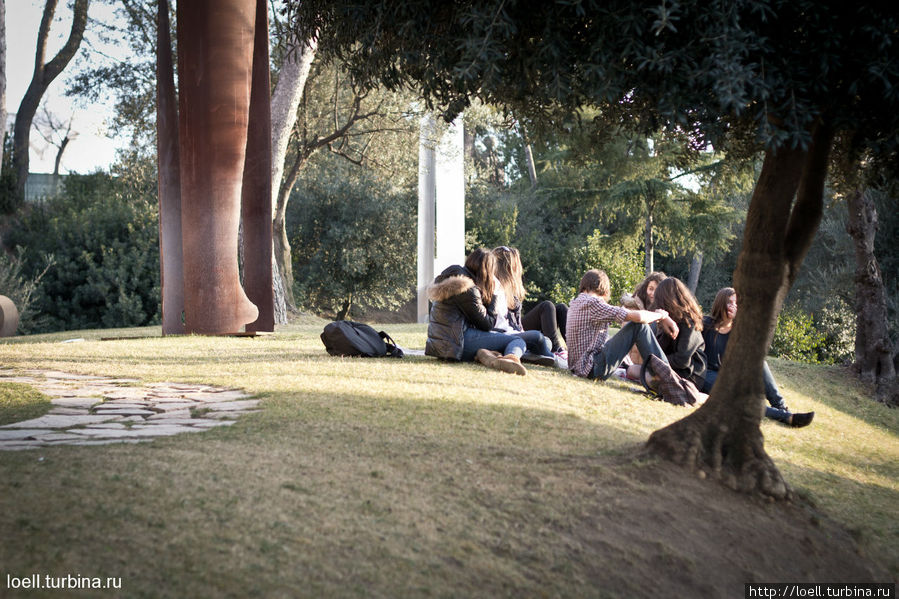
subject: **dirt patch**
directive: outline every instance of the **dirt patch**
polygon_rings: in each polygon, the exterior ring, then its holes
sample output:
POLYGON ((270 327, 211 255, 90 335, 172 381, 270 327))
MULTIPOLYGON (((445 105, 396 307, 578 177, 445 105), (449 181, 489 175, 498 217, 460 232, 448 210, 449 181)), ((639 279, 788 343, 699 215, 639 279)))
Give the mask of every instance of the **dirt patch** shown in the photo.
POLYGON ((780 581, 813 582, 890 582, 889 572, 860 553, 857 543, 848 533, 801 500, 792 503, 770 502, 732 492, 717 483, 703 480, 665 462, 644 458, 638 447, 627 455, 614 460, 607 472, 614 475, 597 481, 597 509, 584 515, 583 524, 567 532, 597 566, 591 570, 598 585, 612 596, 655 597, 662 588, 666 596, 742 596, 744 583, 780 581))

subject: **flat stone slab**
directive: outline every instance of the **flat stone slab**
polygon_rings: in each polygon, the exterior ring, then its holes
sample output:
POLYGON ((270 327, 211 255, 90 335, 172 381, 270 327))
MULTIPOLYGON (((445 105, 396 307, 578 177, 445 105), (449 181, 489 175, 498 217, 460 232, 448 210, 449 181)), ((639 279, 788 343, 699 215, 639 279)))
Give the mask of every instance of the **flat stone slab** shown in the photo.
POLYGON ((122 416, 151 416, 156 414, 156 411, 138 408, 105 408, 99 407, 94 411, 98 414, 104 414, 102 415, 112 414, 122 416))
POLYGON ((239 411, 254 408, 258 406, 260 400, 245 400, 241 401, 221 402, 205 404, 203 407, 213 411, 239 411))
POLYGON ((90 413, 89 409, 73 408, 61 407, 52 408, 47 414, 72 415, 87 415, 90 413))
POLYGON ((1 427, 2 429, 9 428, 65 428, 107 421, 117 418, 117 415, 58 415, 48 414, 37 418, 6 425, 1 427))
POLYGON ((59 397, 51 400, 52 405, 74 408, 90 408, 95 405, 100 403, 102 399, 98 397, 59 397))
POLYGON ((140 384, 136 379, 108 378, 92 375, 75 375, 58 371, 29 370, 24 372, 0 369, 0 380, 24 383, 52 398, 50 412, 41 417, 0 426, 0 450, 22 450, 61 445, 106 445, 112 443, 132 443, 149 441, 156 437, 201 432, 222 426, 232 426, 240 415, 258 411, 260 401, 240 389, 214 387, 204 384, 176 383, 171 382, 140 384), (202 415, 192 416, 192 408, 202 409, 202 415))
POLYGON ((35 429, 24 428, 20 429, 6 429, 0 430, 0 441, 18 440, 22 440, 46 434, 49 434, 53 432, 52 430, 42 429, 35 429))

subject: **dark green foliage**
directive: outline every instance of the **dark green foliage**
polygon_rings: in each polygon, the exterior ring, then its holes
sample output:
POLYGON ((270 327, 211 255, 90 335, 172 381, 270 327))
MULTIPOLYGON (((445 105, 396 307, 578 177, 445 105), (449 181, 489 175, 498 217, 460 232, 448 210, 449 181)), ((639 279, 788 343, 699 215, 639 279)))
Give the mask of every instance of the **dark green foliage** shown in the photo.
POLYGON ((9 254, 0 251, 0 293, 10 298, 16 307, 19 317, 18 334, 28 334, 46 327, 46 317, 36 312, 34 301, 34 295, 44 275, 53 265, 53 258, 46 258, 42 270, 38 264, 38 270, 27 277, 23 274, 23 263, 18 253, 9 254))
POLYGON ((824 341, 824 335, 817 330, 812 316, 804 312, 797 306, 792 305, 783 309, 780 313, 769 353, 772 355, 792 360, 818 363, 819 348, 824 341))
POLYGON ((818 347, 819 360, 826 363, 851 363, 855 355, 856 314, 848 303, 837 297, 831 296, 825 304, 814 315, 815 324, 824 337, 818 347))
POLYGON ((64 193, 59 197, 31 207, 21 218, 20 226, 9 236, 8 244, 23 248, 25 276, 31 276, 43 269, 45 256, 53 256, 54 264, 47 272, 33 296, 34 308, 43 320, 42 331, 139 326, 159 322, 159 258, 157 209, 147 183, 134 183, 141 178, 135 171, 130 171, 132 178, 102 174, 68 176, 64 193))
POLYGON ((2 173, 0 173, 0 215, 11 215, 21 206, 23 199, 19 194, 17 190, 17 178, 12 159, 13 151, 11 135, 5 134, 3 138, 2 165, 2 173))
POLYGON ((287 225, 293 251, 294 278, 298 302, 316 311, 327 311, 347 319, 354 305, 367 309, 395 309, 412 297, 415 285, 416 261, 416 198, 413 190, 394 188, 389 180, 331 157, 324 168, 309 167, 295 189, 290 203, 287 225))

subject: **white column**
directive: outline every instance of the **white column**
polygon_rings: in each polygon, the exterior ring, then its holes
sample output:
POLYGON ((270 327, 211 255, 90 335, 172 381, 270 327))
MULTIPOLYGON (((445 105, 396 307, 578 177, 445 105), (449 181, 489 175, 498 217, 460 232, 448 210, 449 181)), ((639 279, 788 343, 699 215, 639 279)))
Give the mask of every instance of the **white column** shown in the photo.
POLYGON ((436 127, 433 116, 429 114, 422 118, 420 126, 418 210, 417 309, 417 322, 422 323, 428 322, 428 300, 426 290, 434 278, 436 172, 435 143, 436 127))
POLYGON ((450 265, 463 263, 465 258, 464 147, 464 130, 463 119, 460 115, 449 127, 442 137, 437 147, 436 167, 436 249, 435 270, 437 274, 450 265))
POLYGON ((432 114, 422 118, 420 129, 419 175, 417 321, 423 323, 428 321, 428 301, 426 289, 437 274, 450 265, 464 263, 465 256, 464 187, 464 130, 462 116, 458 118, 437 141, 437 128, 432 114))

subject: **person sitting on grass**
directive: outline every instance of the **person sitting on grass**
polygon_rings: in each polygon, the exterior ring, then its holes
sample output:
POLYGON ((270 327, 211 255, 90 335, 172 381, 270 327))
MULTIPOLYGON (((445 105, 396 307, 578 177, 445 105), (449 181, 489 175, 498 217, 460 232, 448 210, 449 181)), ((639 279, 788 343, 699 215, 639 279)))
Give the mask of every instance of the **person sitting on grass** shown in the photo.
MULTIPOLYGON (((649 310, 653 303, 655 291, 660 283, 667 278, 666 273, 659 271, 653 271, 642 280, 636 287, 633 294, 622 294, 621 303, 625 308, 633 310, 649 310)), ((663 318, 657 325, 656 332, 659 336, 658 327, 673 338, 677 336, 677 324, 670 318, 663 318)), ((630 364, 642 365, 642 359, 635 345, 630 351, 628 357, 630 364)), ((628 368, 628 376, 635 370, 628 368)))
POLYGON ((678 375, 693 382, 700 391, 704 387, 707 364, 707 358, 704 352, 705 346, 703 335, 703 317, 701 308, 692 293, 682 281, 675 277, 668 277, 661 281, 655 290, 652 308, 665 310, 676 324, 677 329, 675 337, 660 331, 656 333, 659 344, 665 353, 672 368, 678 375))
POLYGON ((631 347, 636 345, 641 356, 645 360, 651 355, 655 355, 667 365, 667 360, 652 330, 648 325, 668 316, 665 311, 632 310, 608 304, 611 291, 609 278, 604 271, 594 269, 586 272, 581 279, 579 293, 569 306, 566 334, 570 371, 577 376, 605 380, 611 375, 627 355, 631 347), (624 323, 619 332, 611 338, 607 337, 609 326, 613 322, 624 323))
POLYGON ((556 366, 567 369, 567 363, 558 352, 564 347, 556 318, 556 310, 552 303, 547 301, 543 302, 522 317, 522 304, 525 294, 522 274, 523 270, 518 250, 503 245, 492 250, 496 260, 497 324, 493 330, 519 336, 527 343, 528 352, 525 356, 526 361, 546 366, 556 366), (546 327, 541 327, 541 319, 546 321, 546 327), (526 326, 525 322, 531 322, 533 326, 526 326), (540 316, 544 311, 546 318, 540 316))
MULTIPOLYGON (((717 377, 737 311, 737 293, 732 287, 725 287, 718 291, 712 305, 711 315, 704 318, 702 335, 705 341, 705 351, 708 361, 704 385, 701 391, 710 392, 717 377)), ((809 425, 814 417, 815 412, 799 413, 791 413, 777 387, 767 363, 763 362, 763 378, 766 398, 770 405, 765 408, 765 416, 792 427, 803 427, 809 425)))
POLYGON ((443 359, 461 361, 471 361, 476 359, 488 367, 515 374, 526 375, 526 370, 519 361, 526 348, 525 341, 517 336, 498 333, 492 330, 496 325, 495 256, 486 248, 477 248, 467 258, 464 266, 454 265, 445 269, 428 288, 428 296, 432 303, 430 311, 425 354, 443 359))

